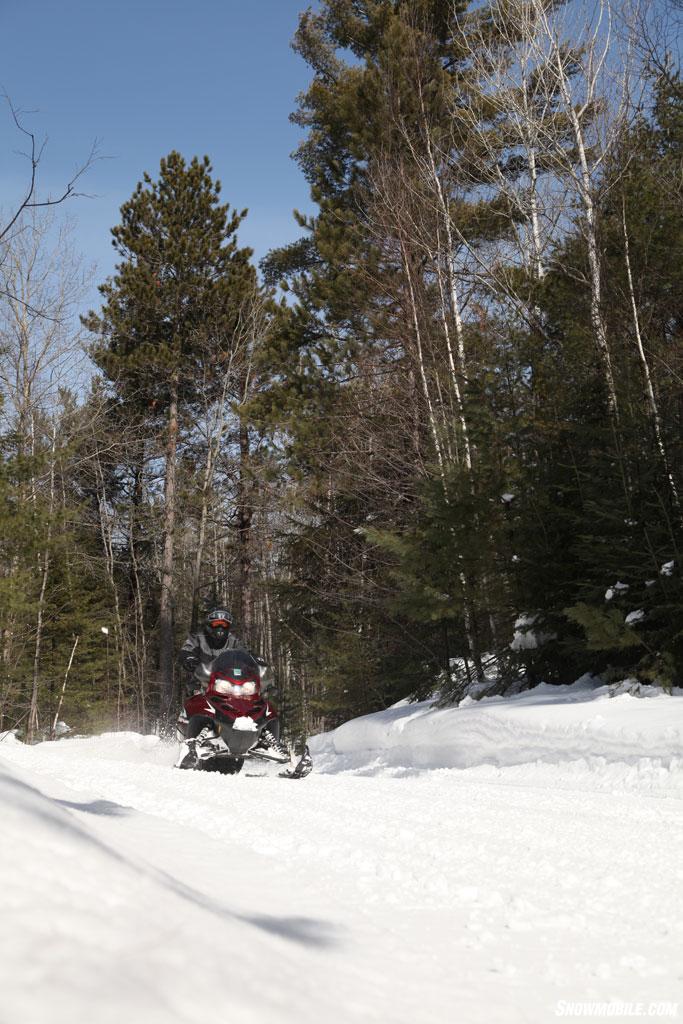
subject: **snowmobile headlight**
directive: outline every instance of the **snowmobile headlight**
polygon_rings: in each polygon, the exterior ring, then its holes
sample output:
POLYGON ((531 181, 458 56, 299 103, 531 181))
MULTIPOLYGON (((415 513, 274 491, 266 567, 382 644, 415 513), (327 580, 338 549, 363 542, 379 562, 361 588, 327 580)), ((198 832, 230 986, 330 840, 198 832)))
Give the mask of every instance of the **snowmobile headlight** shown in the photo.
POLYGON ((221 679, 216 679, 214 682, 214 689, 217 693, 225 695, 234 695, 236 688, 229 680, 221 679))
POLYGON ((216 678, 214 682, 214 691, 220 694, 239 697, 253 696, 256 691, 256 683, 252 681, 237 684, 225 679, 216 678))

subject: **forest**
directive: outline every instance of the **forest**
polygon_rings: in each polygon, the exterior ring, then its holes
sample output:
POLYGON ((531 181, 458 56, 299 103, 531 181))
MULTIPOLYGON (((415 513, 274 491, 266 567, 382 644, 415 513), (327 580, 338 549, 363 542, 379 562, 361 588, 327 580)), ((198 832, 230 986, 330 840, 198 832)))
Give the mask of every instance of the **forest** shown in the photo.
POLYGON ((164 731, 179 705, 182 681, 176 652, 213 604, 230 608, 237 633, 270 664, 286 729, 296 738, 437 690, 444 704, 592 675, 671 687, 683 685, 683 445, 683 86, 668 5, 599 0, 325 0, 301 15, 293 46, 308 68, 309 86, 292 104, 302 140, 295 158, 310 187, 315 215, 295 214, 301 238, 257 262, 238 237, 247 211, 223 192, 209 156, 169 152, 141 176, 111 233, 118 266, 99 286, 99 306, 88 309, 84 268, 75 253, 64 210, 79 210, 78 181, 50 197, 41 191, 41 153, 26 121, 9 109, 29 153, 25 198, 5 202, 0 239, 0 730, 17 729, 29 741, 57 735, 61 721, 80 734, 112 729, 164 731))

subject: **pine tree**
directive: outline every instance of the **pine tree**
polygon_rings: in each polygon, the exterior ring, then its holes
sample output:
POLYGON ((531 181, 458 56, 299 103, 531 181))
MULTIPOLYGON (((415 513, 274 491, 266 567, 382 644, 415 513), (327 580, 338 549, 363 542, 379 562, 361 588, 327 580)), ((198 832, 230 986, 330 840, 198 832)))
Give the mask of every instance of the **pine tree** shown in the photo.
POLYGON ((233 212, 220 201, 221 183, 212 179, 209 158, 193 158, 189 164, 175 151, 161 161, 158 180, 146 174, 121 210, 121 224, 112 230, 114 247, 121 258, 115 275, 100 288, 104 301, 100 315, 91 312, 85 323, 98 337, 91 354, 129 410, 138 410, 152 432, 165 431, 163 546, 159 608, 159 668, 162 690, 162 712, 168 714, 173 698, 173 589, 178 498, 176 474, 178 444, 182 424, 205 395, 201 390, 207 387, 205 368, 215 362, 221 342, 235 330, 244 296, 255 289, 255 272, 250 263, 251 250, 238 247, 235 233, 246 212, 233 212))

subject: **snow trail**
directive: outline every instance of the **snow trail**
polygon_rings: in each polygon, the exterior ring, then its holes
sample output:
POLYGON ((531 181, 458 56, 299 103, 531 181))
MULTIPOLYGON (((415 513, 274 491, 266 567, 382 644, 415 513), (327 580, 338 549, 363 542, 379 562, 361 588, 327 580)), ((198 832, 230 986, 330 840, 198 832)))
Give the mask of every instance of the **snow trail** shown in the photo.
POLYGON ((678 1003, 683 1016, 683 970, 679 953, 683 937, 683 809, 679 763, 644 757, 609 763, 595 753, 565 761, 419 771, 414 764, 383 766, 374 748, 361 766, 358 755, 369 723, 356 724, 356 769, 334 773, 329 736, 317 742, 328 771, 294 783, 276 778, 185 773, 171 767, 177 749, 153 738, 122 734, 27 747, 12 740, 0 743, 2 822, 0 908, 1 1024, 60 1024, 69 1020, 202 1023, 217 1016, 273 1024, 361 1021, 482 1024, 544 1024, 555 1019, 560 1002, 678 1003))

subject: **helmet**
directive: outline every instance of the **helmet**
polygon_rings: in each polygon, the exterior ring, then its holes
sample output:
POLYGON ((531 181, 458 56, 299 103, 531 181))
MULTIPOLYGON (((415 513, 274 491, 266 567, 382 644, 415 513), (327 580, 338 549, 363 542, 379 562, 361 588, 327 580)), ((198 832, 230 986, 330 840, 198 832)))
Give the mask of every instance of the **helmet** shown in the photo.
POLYGON ((232 623, 232 616, 229 611, 223 608, 217 608, 210 611, 207 615, 205 621, 204 631, 211 646, 220 647, 224 645, 229 635, 230 627, 232 623))

